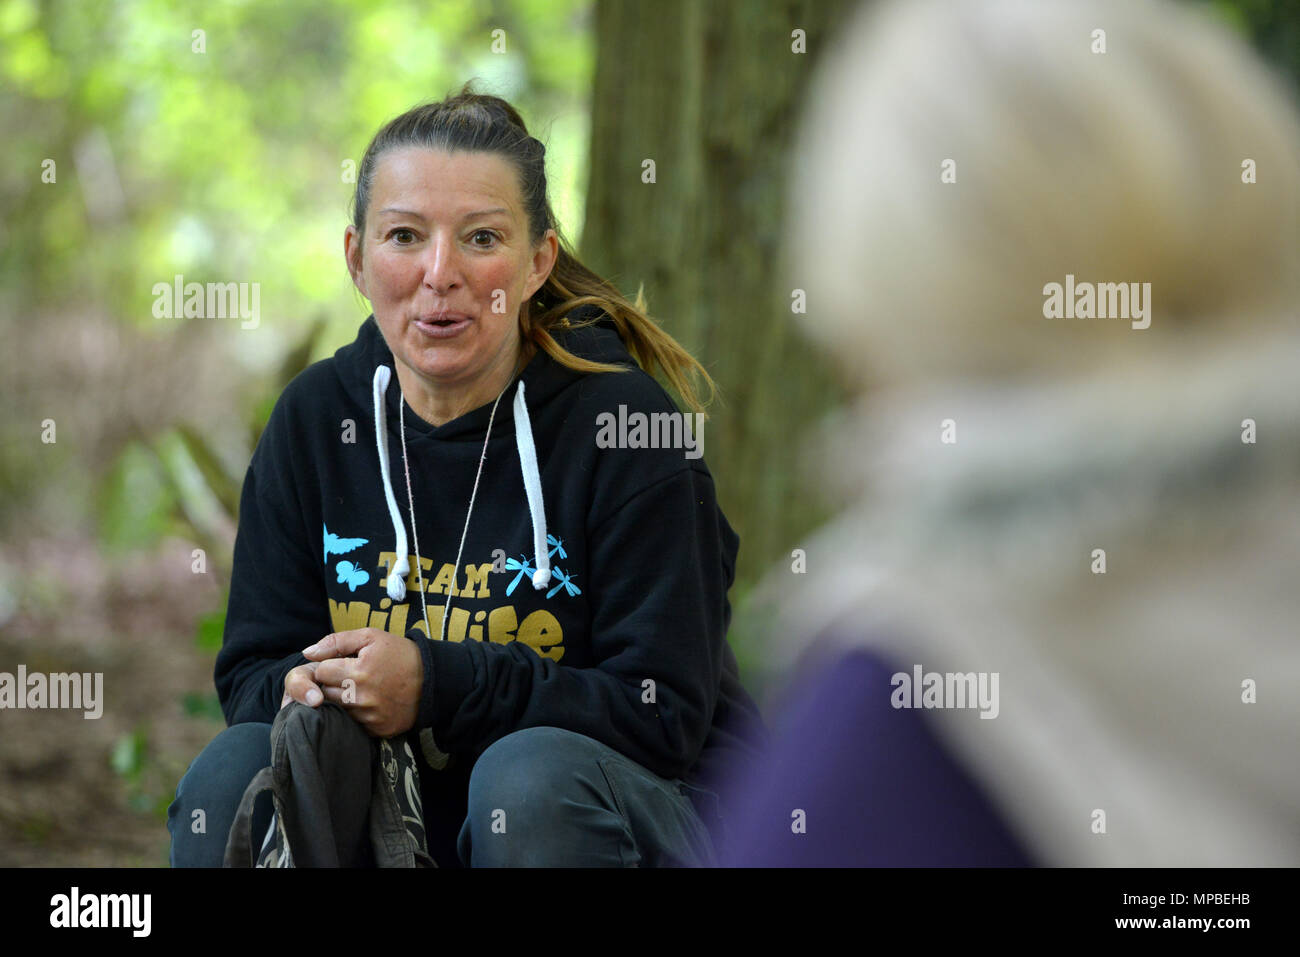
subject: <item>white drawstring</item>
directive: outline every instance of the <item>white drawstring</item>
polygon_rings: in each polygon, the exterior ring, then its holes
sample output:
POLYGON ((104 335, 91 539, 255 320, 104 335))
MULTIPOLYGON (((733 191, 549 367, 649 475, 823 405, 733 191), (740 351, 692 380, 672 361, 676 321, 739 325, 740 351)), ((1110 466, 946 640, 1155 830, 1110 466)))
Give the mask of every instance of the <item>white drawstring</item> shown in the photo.
MULTIPOLYGON (((384 492, 395 535, 396 559, 387 579, 387 594, 395 603, 406 597, 404 580, 409 571, 409 564, 406 531, 400 516, 391 486, 386 421, 386 407, 383 397, 391 378, 391 369, 387 366, 381 365, 376 368, 372 383, 372 394, 374 409, 376 440, 384 492)), ((405 460, 404 439, 403 433, 403 452, 405 460)))
POLYGON ((546 587, 551 577, 544 505, 534 439, 525 399, 524 382, 520 379, 513 406, 516 440, 525 490, 533 525, 536 569, 532 578, 534 588, 538 590, 546 587))

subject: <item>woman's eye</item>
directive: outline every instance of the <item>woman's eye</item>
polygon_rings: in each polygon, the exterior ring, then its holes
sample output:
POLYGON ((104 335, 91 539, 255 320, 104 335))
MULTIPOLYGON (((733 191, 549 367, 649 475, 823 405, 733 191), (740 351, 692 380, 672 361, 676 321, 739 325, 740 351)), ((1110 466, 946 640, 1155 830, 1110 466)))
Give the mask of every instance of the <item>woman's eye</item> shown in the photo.
MULTIPOLYGON (((490 231, 485 229, 477 230, 473 235, 474 239, 481 235, 485 235, 495 242, 495 234, 490 231)), ((488 248, 484 244, 476 242, 472 244, 479 245, 483 248, 488 248)))
POLYGON ((413 240, 413 232, 409 229, 403 228, 399 228, 392 231, 390 235, 393 238, 401 245, 410 244, 413 240), (405 236, 411 237, 410 241, 403 241, 398 237, 405 236))

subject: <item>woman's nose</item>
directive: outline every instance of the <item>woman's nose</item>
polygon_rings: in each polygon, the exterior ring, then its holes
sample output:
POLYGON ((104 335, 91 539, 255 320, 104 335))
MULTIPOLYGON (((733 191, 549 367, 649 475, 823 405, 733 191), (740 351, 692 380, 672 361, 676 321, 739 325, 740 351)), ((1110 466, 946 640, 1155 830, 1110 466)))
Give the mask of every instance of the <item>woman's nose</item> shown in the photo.
POLYGON ((442 236, 434 236, 429 243, 423 260, 424 268, 423 283, 429 287, 439 295, 461 280, 461 263, 454 239, 442 236))

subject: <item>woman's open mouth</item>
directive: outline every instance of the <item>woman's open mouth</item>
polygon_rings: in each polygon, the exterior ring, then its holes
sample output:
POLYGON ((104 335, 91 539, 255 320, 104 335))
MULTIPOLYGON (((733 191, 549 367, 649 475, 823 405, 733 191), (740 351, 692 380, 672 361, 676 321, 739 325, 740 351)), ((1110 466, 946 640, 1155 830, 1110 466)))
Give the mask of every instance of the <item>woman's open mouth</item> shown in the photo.
POLYGON ((422 318, 415 320, 414 325, 423 333, 433 338, 450 338, 459 334, 467 328, 472 321, 467 315, 456 313, 450 313, 442 315, 422 318))

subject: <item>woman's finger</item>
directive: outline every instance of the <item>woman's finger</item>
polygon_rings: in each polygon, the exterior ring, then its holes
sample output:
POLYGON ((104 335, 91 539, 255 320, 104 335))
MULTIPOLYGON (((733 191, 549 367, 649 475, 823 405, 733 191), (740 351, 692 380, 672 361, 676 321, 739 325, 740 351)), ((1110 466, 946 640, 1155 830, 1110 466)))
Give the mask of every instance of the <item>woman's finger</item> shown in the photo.
POLYGON ((326 659, 332 657, 352 656, 374 641, 377 630, 368 627, 329 634, 300 652, 310 659, 326 659))
POLYGON ((290 699, 295 700, 313 707, 321 703, 324 699, 320 688, 314 680, 314 674, 317 663, 309 663, 296 667, 286 674, 285 683, 285 696, 290 699))
POLYGON ((324 700, 336 704, 349 704, 354 703, 354 695, 347 695, 348 700, 345 702, 345 689, 337 686, 327 685, 320 686, 324 696, 324 700))
POLYGON ((313 664, 316 666, 313 675, 314 684, 321 687, 330 686, 341 686, 346 678, 351 676, 357 662, 353 659, 331 659, 313 664))

